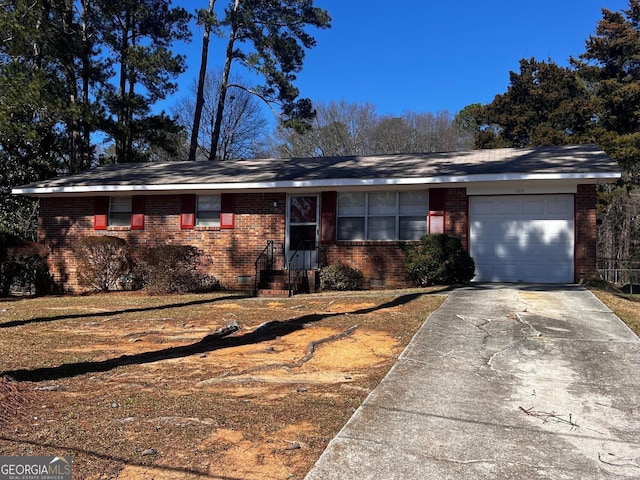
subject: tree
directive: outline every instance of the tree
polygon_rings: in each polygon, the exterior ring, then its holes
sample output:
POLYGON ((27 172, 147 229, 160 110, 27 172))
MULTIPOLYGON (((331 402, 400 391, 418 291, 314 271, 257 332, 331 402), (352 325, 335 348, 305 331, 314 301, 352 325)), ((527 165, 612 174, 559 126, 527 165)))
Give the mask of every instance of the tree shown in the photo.
POLYGON ((23 237, 34 238, 36 210, 34 201, 10 197, 12 186, 45 179, 56 174, 85 170, 97 162, 93 140, 105 132, 115 140, 118 162, 159 157, 158 148, 175 148, 182 140, 176 122, 165 114, 150 115, 150 105, 176 88, 171 80, 183 69, 183 58, 172 54, 169 49, 172 41, 189 39, 187 23, 190 16, 182 9, 170 9, 168 0, 129 0, 118 2, 103 0, 5 0, 0 6, 0 228, 23 237))
POLYGON ((407 153, 413 151, 412 145, 413 129, 402 117, 392 116, 381 117, 372 134, 374 143, 373 150, 376 154, 388 154, 407 153))
MULTIPOLYGON (((59 155, 54 170, 74 172, 88 168, 94 161, 93 134, 99 131, 109 133, 116 142, 116 157, 119 162, 144 158, 152 145, 165 143, 171 148, 176 123, 164 114, 150 115, 150 105, 173 91, 176 86, 171 80, 184 69, 184 59, 168 50, 173 41, 189 39, 188 20, 192 17, 182 8, 170 8, 169 0, 129 0, 118 2, 103 0, 37 0, 30 2, 11 0, 0 5, 0 30, 2 34, 0 46, 0 69, 20 82, 33 80, 39 74, 44 91, 51 93, 47 114, 56 118, 53 122, 59 155), (114 76, 117 83, 110 83, 114 76)), ((7 97, 4 103, 11 105, 11 98, 7 97)))
POLYGON ((505 141, 501 138, 501 129, 500 125, 493 123, 487 118, 486 107, 480 103, 476 103, 465 106, 455 117, 454 122, 462 132, 472 139, 474 149, 480 149, 503 148, 508 146, 505 141))
POLYGON ((309 130, 301 133, 280 126, 276 134, 278 145, 276 149, 276 156, 293 157, 338 156, 351 155, 370 155, 390 153, 406 153, 464 150, 471 147, 472 135, 463 129, 446 110, 435 114, 427 113, 405 112, 401 117, 377 116, 373 104, 349 104, 343 101, 317 104, 317 114, 309 130))
POLYGON ((591 138, 590 134, 593 128, 593 104, 586 86, 572 69, 559 66, 551 60, 539 61, 534 58, 520 60, 520 72, 510 72, 510 84, 505 93, 497 95, 491 103, 483 106, 473 105, 465 108, 465 114, 474 116, 473 120, 467 119, 467 124, 473 123, 476 130, 476 146, 485 147, 505 146, 520 147, 579 143, 591 138))
POLYGON ((72 174, 91 167, 94 155, 91 136, 97 129, 102 120, 103 113, 98 100, 91 96, 91 86, 106 80, 105 61, 100 59, 98 43, 99 39, 100 19, 95 13, 94 5, 88 0, 73 1, 57 0, 47 4, 49 9, 49 26, 51 38, 49 45, 50 60, 55 66, 55 70, 64 86, 64 95, 60 107, 61 120, 64 126, 60 131, 66 160, 64 169, 72 174))
POLYGON ((205 85, 207 78, 207 73, 209 46, 211 32, 218 24, 214 10, 215 0, 209 0, 208 10, 202 9, 198 11, 198 23, 204 26, 203 40, 202 45, 200 66, 198 80, 196 90, 196 98, 193 111, 192 119, 192 127, 190 130, 190 146, 188 156, 189 161, 195 161, 199 142, 200 124, 205 101, 205 85))
POLYGON ((317 113, 310 126, 304 133, 280 124, 276 133, 277 146, 274 155, 281 157, 302 157, 364 155, 371 151, 371 132, 378 120, 375 108, 372 104, 347 103, 343 99, 339 102, 321 103, 317 105, 317 113))
MULTIPOLYGON (((267 122, 262 112, 259 100, 244 89, 239 89, 227 98, 225 108, 226 112, 222 126, 217 152, 212 152, 212 143, 213 127, 215 123, 217 101, 219 93, 221 74, 217 72, 209 72, 203 84, 201 111, 202 122, 196 144, 197 149, 195 159, 212 159, 217 158, 223 160, 250 158, 254 158, 264 151, 263 140, 266 136, 267 122)), ((180 99, 174 108, 178 121, 185 129, 189 137, 193 138, 191 129, 195 111, 197 107, 200 85, 199 81, 190 88, 193 95, 188 95, 180 99)), ((235 78, 234 83, 242 85, 242 80, 235 78)))
POLYGON ((623 181, 616 187, 601 187, 599 194, 599 251, 601 260, 607 261, 615 268, 627 268, 630 260, 638 261, 640 254, 637 237, 640 227, 640 202, 638 198, 637 187, 640 181, 640 0, 630 0, 628 9, 616 13, 604 8, 595 33, 585 41, 586 51, 573 62, 582 77, 589 86, 594 97, 597 101, 594 116, 598 121, 597 141, 624 169, 623 181))
POLYGON ((56 131, 57 116, 50 111, 52 97, 42 73, 30 71, 28 68, 22 69, 20 65, 13 64, 11 69, 3 68, 0 77, 0 163, 0 232, 12 233, 22 238, 35 240, 36 234, 37 202, 31 199, 11 196, 11 187, 48 178, 55 174, 56 168, 62 158, 59 138, 56 131), (11 101, 5 102, 6 97, 11 101), (13 70, 11 74, 7 70, 13 70), (22 70, 19 74, 16 70, 22 70))
POLYGON ((112 67, 117 67, 116 84, 103 84, 101 93, 109 110, 115 118, 110 117, 106 125, 106 130, 115 141, 116 162, 121 163, 145 160, 149 147, 159 143, 168 148, 176 148, 171 142, 162 144, 173 135, 156 135, 158 129, 170 132, 176 128, 176 121, 163 113, 154 116, 150 112, 150 106, 176 90, 177 86, 172 80, 185 70, 184 56, 172 54, 169 48, 174 41, 189 40, 188 20, 192 17, 182 8, 171 8, 171 0, 125 0, 117 2, 101 0, 100 7, 104 28, 104 43, 112 54, 112 67))
POLYGON ((419 152, 446 152, 464 150, 471 148, 473 135, 463 129, 461 125, 456 121, 456 117, 446 110, 443 110, 436 113, 419 113, 410 111, 403 114, 405 121, 416 133, 412 151, 419 152))
POLYGON ((62 120, 61 106, 64 102, 64 83, 56 71, 54 63, 50 61, 49 47, 52 43, 52 37, 48 29, 49 13, 42 3, 17 1, 1 5, 0 13, 0 231, 17 235, 23 238, 35 239, 36 231, 37 204, 33 200, 11 197, 11 188, 16 185, 44 179, 53 175, 64 160, 61 135, 58 128, 62 120))
MULTIPOLYGON (((313 0, 234 0, 226 7, 224 19, 217 24, 215 18, 209 14, 205 25, 218 25, 224 29, 227 42, 225 52, 225 58, 213 129, 211 150, 215 155, 220 141, 227 95, 230 88, 246 89, 243 85, 230 83, 231 66, 234 61, 240 62, 248 69, 262 76, 265 80, 265 84, 250 91, 268 103, 278 105, 284 120, 288 125, 304 129, 314 113, 309 99, 298 99, 299 90, 292 84, 296 78, 295 74, 301 70, 306 50, 315 46, 315 40, 305 29, 310 26, 323 29, 330 27, 330 18, 327 12, 313 5, 313 0)), ((192 135, 198 135, 197 125, 201 120, 194 120, 192 135)), ((199 97, 196 102, 197 106, 202 101, 199 97)), ((209 11, 214 10, 211 2, 209 11)), ((209 34, 205 27, 205 35, 209 34)))
POLYGON ((382 117, 372 134, 375 154, 413 153, 418 152, 437 152, 463 150, 471 147, 471 136, 459 127, 454 118, 446 109, 435 114, 429 113, 420 113, 409 111, 404 113, 399 117, 382 117))
POLYGON ((639 243, 640 223, 637 218, 640 211, 640 196, 636 191, 630 190, 623 185, 605 184, 598 187, 598 233, 597 237, 598 245, 598 260, 600 268, 614 269, 625 268, 636 268, 640 258, 640 247, 639 243))
POLYGON ((619 161, 625 170, 627 180, 635 184, 640 183, 640 98, 640 0, 630 0, 628 9, 618 12, 613 12, 606 9, 602 9, 602 17, 597 26, 595 35, 590 36, 586 42, 586 51, 574 62, 581 75, 588 83, 597 102, 596 115, 598 119, 599 130, 599 139, 610 154, 619 161))

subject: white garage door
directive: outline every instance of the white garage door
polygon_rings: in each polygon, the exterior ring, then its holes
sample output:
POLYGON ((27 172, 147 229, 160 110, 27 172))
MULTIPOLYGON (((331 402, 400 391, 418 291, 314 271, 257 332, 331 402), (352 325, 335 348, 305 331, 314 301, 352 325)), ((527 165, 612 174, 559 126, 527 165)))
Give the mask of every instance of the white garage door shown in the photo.
POLYGON ((558 195, 489 196, 470 196, 470 253, 476 263, 476 276, 473 281, 501 282, 574 283, 574 200, 573 195, 558 195))

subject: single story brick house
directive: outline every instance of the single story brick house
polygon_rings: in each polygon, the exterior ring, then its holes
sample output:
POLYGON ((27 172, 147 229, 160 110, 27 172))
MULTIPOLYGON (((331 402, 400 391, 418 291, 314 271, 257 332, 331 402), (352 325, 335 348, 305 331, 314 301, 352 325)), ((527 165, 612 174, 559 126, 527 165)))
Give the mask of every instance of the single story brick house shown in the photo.
POLYGON ((594 144, 520 149, 477 150, 460 152, 314 158, 245 160, 226 162, 187 162, 108 165, 81 173, 14 188, 12 193, 40 198, 39 240, 50 248, 50 268, 56 282, 67 291, 78 291, 73 250, 81 236, 108 234, 124 238, 132 245, 187 244, 201 248, 211 260, 211 273, 230 289, 254 289, 261 274, 256 262, 262 253, 271 251, 274 269, 315 271, 331 264, 345 263, 364 272, 366 288, 393 288, 409 285, 403 263, 402 243, 415 242, 425 233, 446 233, 459 236, 476 263, 476 282, 522 282, 571 283, 596 275, 596 183, 616 181, 621 175, 620 167, 594 144))

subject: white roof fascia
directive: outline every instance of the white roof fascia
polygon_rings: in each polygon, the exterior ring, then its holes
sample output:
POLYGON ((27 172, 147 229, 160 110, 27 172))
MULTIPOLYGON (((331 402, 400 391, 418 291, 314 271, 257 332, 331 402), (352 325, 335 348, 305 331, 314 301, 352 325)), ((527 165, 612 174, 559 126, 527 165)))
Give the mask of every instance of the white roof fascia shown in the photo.
POLYGON ((621 177, 621 173, 617 172, 597 173, 542 173, 482 174, 478 175, 398 178, 374 179, 334 179, 255 182, 199 183, 132 185, 92 185, 12 188, 12 194, 20 195, 49 195, 99 193, 154 192, 167 192, 209 190, 238 190, 314 188, 384 186, 401 185, 458 184, 482 182, 509 181, 573 180, 613 180, 621 177))

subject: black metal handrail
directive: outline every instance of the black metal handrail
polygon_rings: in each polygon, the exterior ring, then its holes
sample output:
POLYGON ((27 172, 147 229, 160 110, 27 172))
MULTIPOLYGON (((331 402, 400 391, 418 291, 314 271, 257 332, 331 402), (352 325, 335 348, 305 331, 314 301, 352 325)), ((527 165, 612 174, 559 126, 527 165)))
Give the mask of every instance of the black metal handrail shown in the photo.
POLYGON ((317 251, 317 246, 315 241, 311 240, 302 240, 298 245, 296 249, 289 258, 287 264, 289 275, 289 296, 292 296, 293 292, 298 290, 298 285, 300 284, 304 293, 310 293, 308 278, 308 270, 312 270, 312 252, 317 251), (303 253, 301 265, 299 268, 292 268, 294 260, 298 259, 301 253, 303 253))
POLYGON ((255 272, 254 295, 257 294, 258 289, 260 285, 261 279, 263 272, 270 272, 273 270, 274 260, 274 240, 268 240, 266 246, 257 258, 255 262, 255 272))

